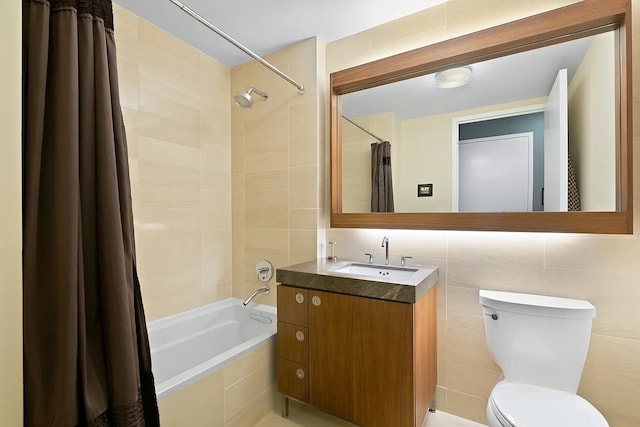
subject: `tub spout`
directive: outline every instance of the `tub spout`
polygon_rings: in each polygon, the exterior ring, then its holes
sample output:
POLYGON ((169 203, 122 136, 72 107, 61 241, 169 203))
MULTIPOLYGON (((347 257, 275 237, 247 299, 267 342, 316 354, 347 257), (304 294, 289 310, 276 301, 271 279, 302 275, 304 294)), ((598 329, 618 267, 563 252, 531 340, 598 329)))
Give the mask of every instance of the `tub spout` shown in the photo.
POLYGON ((269 286, 264 286, 266 287, 259 288, 254 291, 243 303, 244 306, 247 306, 252 299, 256 297, 259 293, 268 294, 269 294, 270 290, 269 286))

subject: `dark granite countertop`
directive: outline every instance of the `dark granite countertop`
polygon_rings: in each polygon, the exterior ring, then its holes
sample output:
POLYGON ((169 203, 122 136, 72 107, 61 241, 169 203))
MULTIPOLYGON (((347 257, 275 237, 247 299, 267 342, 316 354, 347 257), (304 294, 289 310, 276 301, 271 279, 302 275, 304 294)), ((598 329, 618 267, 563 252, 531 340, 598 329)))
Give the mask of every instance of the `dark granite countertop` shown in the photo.
MULTIPOLYGON (((323 258, 276 269, 276 281, 281 284, 305 288, 380 299, 385 300, 408 303, 416 303, 439 280, 438 267, 410 266, 417 271, 405 278, 393 280, 380 277, 349 273, 344 273, 336 271, 358 261, 345 260, 331 261, 323 258)), ((394 266, 379 266, 383 268, 394 268, 394 266)), ((377 265, 366 265, 372 267, 377 265)))

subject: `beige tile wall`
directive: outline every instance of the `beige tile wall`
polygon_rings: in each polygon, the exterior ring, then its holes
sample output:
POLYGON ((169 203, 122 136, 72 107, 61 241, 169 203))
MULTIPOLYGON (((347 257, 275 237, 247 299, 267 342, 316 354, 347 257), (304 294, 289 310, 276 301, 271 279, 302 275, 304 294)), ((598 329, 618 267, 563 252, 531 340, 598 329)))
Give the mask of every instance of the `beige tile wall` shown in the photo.
POLYGON ((18 2, 0 2, 0 50, 3 60, 0 69, 0 91, 2 98, 0 105, 0 138, 2 142, 0 150, 0 199, 2 203, 0 214, 0 347, 0 407, 0 425, 18 426, 23 424, 22 385, 22 267, 21 152, 21 36, 22 8, 18 2))
MULTIPOLYGON (((254 60, 236 67, 231 70, 231 94, 255 87, 270 94, 266 102, 256 96, 253 108, 243 109, 233 105, 231 112, 232 144, 232 162, 233 282, 233 296, 244 299, 263 284, 257 280, 255 269, 256 262, 261 259, 269 259, 276 268, 317 258, 319 248, 318 229, 323 229, 323 222, 319 220, 324 200, 324 187, 321 183, 324 147, 320 144, 321 133, 318 85, 321 48, 315 39, 309 39, 265 57, 265 59, 306 87, 305 94, 300 94, 296 88, 254 60)), ((258 295, 255 302, 276 305, 275 276, 269 283, 273 291, 268 295, 258 295)))
MULTIPOLYGON (((339 240, 338 256, 364 258, 363 253, 373 251, 379 260, 383 255, 380 243, 383 236, 389 236, 392 262, 398 262, 401 255, 414 256, 413 263, 440 266, 440 283, 438 305, 438 406, 445 411, 485 423, 484 413, 491 388, 500 377, 500 370, 492 361, 485 344, 483 320, 478 302, 478 290, 482 288, 526 292, 587 299, 596 306, 598 314, 595 319, 588 358, 578 393, 592 402, 605 416, 612 427, 630 427, 640 425, 637 403, 640 395, 640 311, 637 307, 640 296, 640 231, 631 236, 609 236, 513 233, 409 231, 399 230, 347 230, 329 229, 326 238, 339 240)), ((431 43, 570 3, 575 1, 451 0, 446 4, 327 45, 327 68, 329 72, 355 65, 425 44, 431 43)), ((637 70, 640 44, 639 30, 634 30, 634 70, 637 70)), ((640 117, 638 97, 636 91, 634 122, 640 117)), ((633 0, 634 16, 638 16, 640 1, 633 0)), ((640 190, 636 190, 636 212, 640 198, 640 190)), ((638 149, 636 134, 633 145, 638 149)), ((636 189, 640 180, 636 175, 636 189)))
POLYGON ((121 7, 114 5, 114 15, 121 99, 128 139, 138 265, 147 318, 151 320, 229 297, 232 293, 231 206, 231 154, 230 69, 121 7))

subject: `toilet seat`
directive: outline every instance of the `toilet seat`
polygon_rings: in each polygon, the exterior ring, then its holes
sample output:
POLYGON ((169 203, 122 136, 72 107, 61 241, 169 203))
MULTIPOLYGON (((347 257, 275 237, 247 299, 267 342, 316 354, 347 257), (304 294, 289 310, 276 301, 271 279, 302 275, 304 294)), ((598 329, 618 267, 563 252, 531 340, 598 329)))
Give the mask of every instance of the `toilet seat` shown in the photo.
POLYGON ((608 427, 608 423, 604 418, 591 404, 581 397, 567 392, 526 384, 502 381, 494 387, 489 400, 489 409, 500 424, 505 427, 608 427))

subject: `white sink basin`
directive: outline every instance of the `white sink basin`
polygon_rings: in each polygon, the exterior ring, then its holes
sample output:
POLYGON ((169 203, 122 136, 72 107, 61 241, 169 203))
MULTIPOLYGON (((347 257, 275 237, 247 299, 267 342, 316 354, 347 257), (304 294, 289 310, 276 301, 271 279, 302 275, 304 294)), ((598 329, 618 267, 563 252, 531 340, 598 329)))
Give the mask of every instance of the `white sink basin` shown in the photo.
POLYGON ((339 273, 353 275, 373 277, 387 281, 399 281, 403 282, 412 279, 414 275, 419 270, 415 268, 394 266, 372 264, 356 263, 351 263, 343 267, 334 270, 335 273, 339 273))

